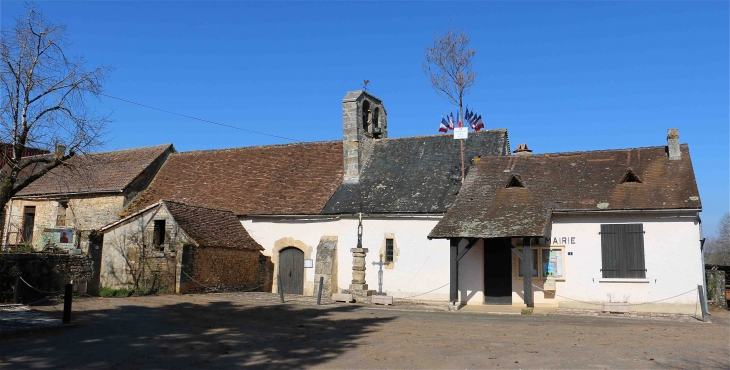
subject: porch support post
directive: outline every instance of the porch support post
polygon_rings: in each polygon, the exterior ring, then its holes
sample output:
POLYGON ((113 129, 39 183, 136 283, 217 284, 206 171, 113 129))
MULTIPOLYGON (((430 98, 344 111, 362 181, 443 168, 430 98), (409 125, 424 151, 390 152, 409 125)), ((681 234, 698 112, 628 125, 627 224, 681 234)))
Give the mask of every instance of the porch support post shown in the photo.
POLYGON ((524 300, 527 307, 534 307, 534 299, 532 283, 532 276, 533 256, 531 252, 531 238, 523 238, 523 252, 524 260, 523 265, 524 269, 523 274, 523 281, 524 285, 523 289, 524 293, 524 300))
POLYGON ((450 238, 450 300, 454 306, 456 305, 458 300, 458 245, 461 238, 450 238))

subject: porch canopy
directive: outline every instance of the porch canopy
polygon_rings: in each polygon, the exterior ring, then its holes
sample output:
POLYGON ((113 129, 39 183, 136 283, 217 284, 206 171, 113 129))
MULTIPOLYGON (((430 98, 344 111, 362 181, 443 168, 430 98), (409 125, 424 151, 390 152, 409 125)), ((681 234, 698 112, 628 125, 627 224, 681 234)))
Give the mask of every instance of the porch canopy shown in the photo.
MULTIPOLYGON (((670 160, 665 146, 643 148, 548 154, 481 157, 472 167, 453 205, 429 234, 429 239, 451 239, 451 301, 455 303, 458 298, 458 262, 479 239, 504 238, 524 238, 522 258, 531 260, 530 239, 549 236, 552 214, 558 212, 604 212, 634 210, 700 210, 701 204, 687 145, 680 145, 681 158, 670 160), (463 239, 470 240, 465 250, 458 254, 458 244, 463 239)), ((524 273, 526 303, 531 306, 531 274, 524 273)), ((525 260, 524 267, 530 266, 531 261, 525 260)))

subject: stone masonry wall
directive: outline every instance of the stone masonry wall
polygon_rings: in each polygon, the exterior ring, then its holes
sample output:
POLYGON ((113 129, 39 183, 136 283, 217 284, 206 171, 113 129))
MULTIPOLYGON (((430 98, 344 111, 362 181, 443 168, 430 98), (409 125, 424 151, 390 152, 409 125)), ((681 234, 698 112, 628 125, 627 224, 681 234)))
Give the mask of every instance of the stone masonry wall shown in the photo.
POLYGON ((193 269, 192 280, 185 276, 181 278, 187 281, 187 292, 198 292, 205 291, 207 287, 221 290, 232 289, 251 289, 265 282, 259 282, 261 266, 259 259, 261 253, 257 251, 228 248, 206 247, 193 247, 191 252, 193 269))
MULTIPOLYGON (((91 281, 93 277, 93 262, 91 258, 81 255, 34 253, 0 253, 0 302, 9 302, 12 298, 16 276, 21 275, 23 279, 37 289, 45 291, 58 291, 63 289, 64 285, 70 282, 91 281)), ((21 281, 21 300, 26 303, 44 297, 44 294, 27 287, 21 281)), ((84 290, 78 293, 86 293, 84 290)))
POLYGON ((35 212, 33 238, 33 245, 36 250, 42 249, 48 240, 58 244, 56 234, 61 229, 73 229, 77 231, 77 236, 81 234, 81 239, 74 237, 74 241, 68 245, 56 245, 62 248, 70 248, 77 247, 87 251, 88 245, 88 232, 106 225, 119 219, 119 214, 122 210, 124 199, 123 195, 87 195, 55 200, 32 200, 16 199, 12 201, 12 207, 9 207, 8 218, 8 244, 16 245, 16 235, 21 232, 24 216, 23 212, 26 206, 35 206, 35 212), (66 211, 66 226, 57 226, 57 217, 59 213, 59 200, 68 202, 68 207, 66 211))

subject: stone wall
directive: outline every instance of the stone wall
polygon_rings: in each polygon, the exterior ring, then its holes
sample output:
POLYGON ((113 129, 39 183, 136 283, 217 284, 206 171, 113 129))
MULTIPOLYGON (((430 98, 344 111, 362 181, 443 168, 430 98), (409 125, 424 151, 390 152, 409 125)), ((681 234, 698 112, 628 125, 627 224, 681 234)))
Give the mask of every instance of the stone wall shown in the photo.
POLYGON ((69 197, 56 200, 13 199, 7 216, 8 244, 13 245, 20 241, 17 237, 22 231, 24 215, 23 213, 26 206, 35 206, 35 212, 33 238, 33 245, 36 250, 41 250, 49 241, 64 249, 77 248, 88 250, 88 232, 99 228, 117 220, 122 209, 125 196, 116 195, 92 195, 69 197), (71 242, 67 244, 60 243, 58 235, 61 229, 74 229, 76 234, 71 242), (57 225, 57 218, 59 214, 60 205, 59 201, 67 202, 66 217, 65 225, 57 225))
MULTIPOLYGON (((20 274, 24 280, 37 289, 50 292, 62 290, 64 285, 72 281, 77 282, 89 282, 94 278, 93 260, 87 256, 83 255, 36 253, 0 253, 0 302, 8 302, 12 300, 16 277, 20 274)), ((29 288, 21 282, 20 294, 22 302, 30 302, 45 297, 46 295, 29 288)), ((78 291, 79 294, 88 293, 85 291, 78 291)))
POLYGON ((728 309, 726 293, 726 276, 725 271, 719 270, 706 270, 707 296, 707 301, 714 301, 718 307, 728 309))
POLYGON ((192 257, 189 264, 187 258, 183 258, 184 264, 183 270, 187 275, 182 275, 182 280, 186 281, 186 292, 201 292, 211 288, 220 290, 253 289, 266 281, 260 281, 262 266, 260 259, 261 252, 257 251, 228 248, 208 247, 191 247, 192 257), (192 275, 188 272, 192 270, 192 275))

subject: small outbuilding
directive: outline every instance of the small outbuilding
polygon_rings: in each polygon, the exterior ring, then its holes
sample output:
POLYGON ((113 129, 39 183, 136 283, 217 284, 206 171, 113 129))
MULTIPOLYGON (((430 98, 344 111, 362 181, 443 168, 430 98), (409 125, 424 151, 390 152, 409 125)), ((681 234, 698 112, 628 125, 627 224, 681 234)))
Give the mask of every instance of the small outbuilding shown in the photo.
POLYGON ((269 260, 261 255, 262 246, 251 237, 233 213, 229 211, 187 205, 183 203, 161 200, 116 222, 103 227, 103 245, 101 275, 102 287, 139 289, 145 291, 155 291, 184 293, 188 292, 210 290, 254 289, 270 281, 272 272, 269 260))

